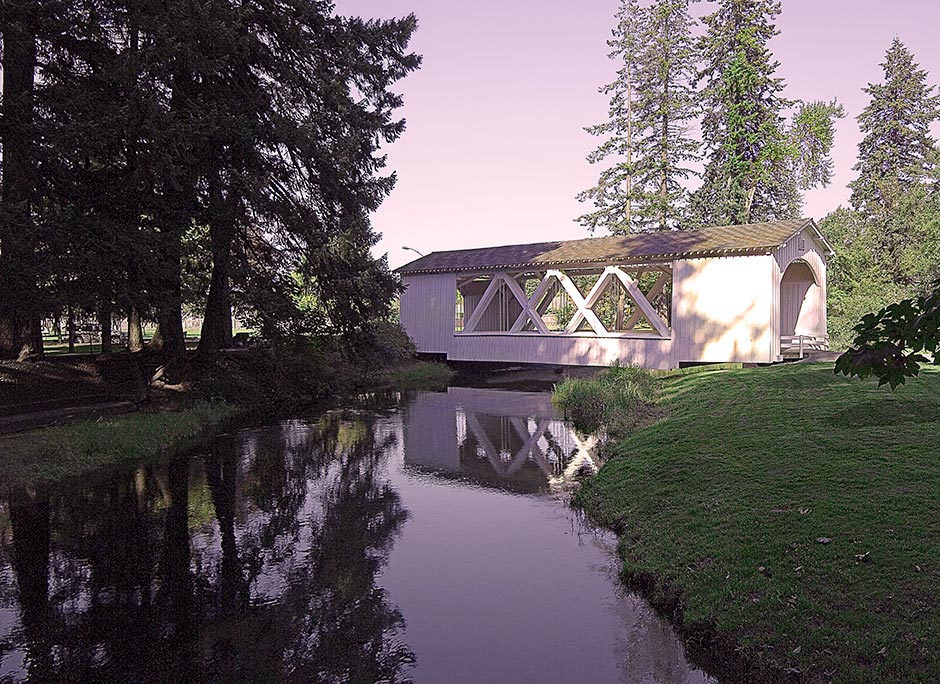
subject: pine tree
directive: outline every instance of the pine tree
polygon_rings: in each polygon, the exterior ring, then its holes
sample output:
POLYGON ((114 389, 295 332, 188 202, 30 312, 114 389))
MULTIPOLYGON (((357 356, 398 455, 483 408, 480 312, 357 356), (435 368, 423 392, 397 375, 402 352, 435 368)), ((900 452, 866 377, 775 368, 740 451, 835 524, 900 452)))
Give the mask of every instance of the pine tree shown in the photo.
POLYGON ((780 11, 780 2, 776 0, 720 0, 718 9, 703 19, 708 31, 700 43, 704 62, 698 78, 705 83, 701 96, 703 110, 702 133, 708 159, 702 185, 693 196, 693 209, 699 224, 743 223, 784 217, 792 209, 790 205, 793 193, 786 183, 780 183, 789 153, 782 112, 793 104, 783 96, 784 81, 774 75, 779 64, 773 57, 766 44, 778 33, 774 21, 780 11))
POLYGON ((640 8, 637 0, 621 0, 612 39, 608 41, 610 59, 618 61, 621 65, 613 82, 601 88, 600 92, 610 96, 608 121, 584 129, 592 135, 607 139, 586 157, 590 164, 598 164, 613 157, 616 161, 600 173, 597 185, 578 194, 577 199, 581 202, 593 202, 596 211, 580 216, 577 221, 592 231, 599 227, 606 228, 615 234, 627 233, 639 227, 639 218, 635 211, 638 194, 636 187, 639 170, 636 162, 637 144, 635 137, 637 114, 635 103, 639 46, 644 31, 645 11, 640 8))
POLYGON ((858 178, 850 184, 852 191, 851 204, 857 209, 873 216, 891 208, 899 193, 911 188, 928 174, 935 142, 930 133, 930 125, 940 117, 940 100, 935 93, 935 87, 927 84, 927 73, 918 66, 913 55, 899 39, 895 38, 887 52, 882 67, 884 71, 884 83, 870 84, 863 90, 871 96, 871 102, 857 119, 865 136, 859 146, 858 164, 853 168, 859 172, 858 178))
POLYGON ((692 19, 689 13, 690 0, 657 0, 649 10, 644 24, 636 76, 637 152, 639 178, 638 187, 638 213, 645 225, 662 231, 679 226, 686 208, 688 193, 684 184, 692 173, 687 164, 698 160, 699 143, 687 134, 698 113, 696 94, 692 86, 697 67, 697 55, 692 34, 692 19))
POLYGON ((2 147, 2 187, 0 191, 0 359, 21 358, 42 350, 42 338, 39 324, 37 276, 35 272, 34 253, 38 242, 35 217, 36 201, 36 142, 38 138, 35 99, 36 77, 43 9, 37 0, 19 0, 3 4, 0 8, 0 29, 3 46, 2 67, 3 78, 2 115, 0 122, 0 143, 2 147))

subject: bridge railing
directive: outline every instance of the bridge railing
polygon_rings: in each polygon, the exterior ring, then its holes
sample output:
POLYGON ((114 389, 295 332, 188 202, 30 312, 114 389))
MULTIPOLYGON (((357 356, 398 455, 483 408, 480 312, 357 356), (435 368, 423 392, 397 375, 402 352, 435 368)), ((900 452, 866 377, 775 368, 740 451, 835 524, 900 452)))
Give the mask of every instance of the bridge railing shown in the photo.
POLYGON ((802 359, 807 351, 829 351, 829 336, 801 335, 781 336, 781 356, 786 352, 798 352, 800 360, 802 359))

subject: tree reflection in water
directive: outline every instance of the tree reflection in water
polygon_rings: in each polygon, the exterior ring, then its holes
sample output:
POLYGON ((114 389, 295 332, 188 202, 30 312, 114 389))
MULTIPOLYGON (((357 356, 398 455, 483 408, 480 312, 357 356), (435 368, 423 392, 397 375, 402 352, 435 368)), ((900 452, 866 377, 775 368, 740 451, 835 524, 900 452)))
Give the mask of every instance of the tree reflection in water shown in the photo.
POLYGON ((9 487, 0 506, 0 593, 0 672, 4 681, 56 682, 181 682, 194 681, 406 683, 414 656, 403 640, 404 619, 375 581, 408 514, 386 478, 383 461, 393 436, 377 433, 375 416, 330 414, 314 426, 294 423, 224 438, 203 458, 183 458, 134 470, 121 469, 44 490, 9 487))

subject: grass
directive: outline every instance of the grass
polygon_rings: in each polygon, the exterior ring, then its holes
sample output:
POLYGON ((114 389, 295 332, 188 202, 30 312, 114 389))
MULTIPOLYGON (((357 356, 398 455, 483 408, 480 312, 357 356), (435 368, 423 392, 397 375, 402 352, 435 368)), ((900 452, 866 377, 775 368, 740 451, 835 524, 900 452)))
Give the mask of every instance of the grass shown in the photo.
POLYGON ((894 392, 832 375, 831 365, 801 364, 754 370, 733 370, 680 376, 667 381, 660 402, 668 417, 613 444, 609 463, 577 493, 577 502, 599 521, 619 531, 626 578, 679 622, 695 652, 715 655, 716 672, 732 681, 880 682, 915 683, 940 681, 940 474, 940 372, 930 371, 894 392))
POLYGON ((438 390, 446 388, 455 375, 455 371, 445 364, 441 363, 417 361, 397 368, 392 374, 392 381, 399 390, 438 390))
POLYGON ((83 421, 45 428, 0 439, 0 482, 29 483, 54 481, 95 469, 104 465, 122 461, 142 460, 186 451, 213 437, 230 423, 238 411, 233 406, 219 402, 197 401, 188 408, 170 411, 129 414, 104 419, 83 421))
POLYGON ((614 366, 595 378, 589 379, 568 378, 554 388, 552 402, 577 429, 583 432, 597 432, 602 426, 613 436, 626 434, 636 428, 649 413, 644 408, 649 406, 655 399, 661 382, 649 371, 642 368, 614 366))

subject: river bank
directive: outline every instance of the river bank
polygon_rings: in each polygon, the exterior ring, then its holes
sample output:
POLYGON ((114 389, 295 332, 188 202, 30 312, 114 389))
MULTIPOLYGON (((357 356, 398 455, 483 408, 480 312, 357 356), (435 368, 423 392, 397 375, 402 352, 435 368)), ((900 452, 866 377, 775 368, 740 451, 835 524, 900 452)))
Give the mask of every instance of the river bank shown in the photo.
POLYGON ((224 402, 197 401, 188 406, 169 410, 132 413, 94 420, 83 420, 6 436, 0 439, 0 482, 7 484, 31 484, 56 481, 110 464, 121 462, 140 462, 173 456, 203 446, 233 424, 242 409, 224 402))
POLYGON ((930 371, 895 392, 834 376, 828 363, 699 373, 667 379, 659 404, 666 417, 610 445, 609 462, 579 490, 576 500, 596 521, 618 530, 625 578, 679 625, 691 648, 720 677, 747 682, 923 682, 940 680, 940 626, 930 618, 940 607, 935 588, 940 580, 940 466, 935 438, 940 430, 940 373, 930 371))
POLYGON ((0 366, 0 436, 0 449, 0 481, 19 484, 54 481, 120 461, 128 462, 171 457, 197 448, 235 425, 250 421, 261 423, 318 407, 326 407, 364 393, 445 387, 455 374, 443 364, 416 361, 410 342, 396 326, 381 326, 374 345, 362 348, 357 355, 343 354, 335 340, 310 340, 290 346, 243 349, 206 358, 193 355, 167 372, 148 355, 121 355, 20 363, 10 361, 0 366))

